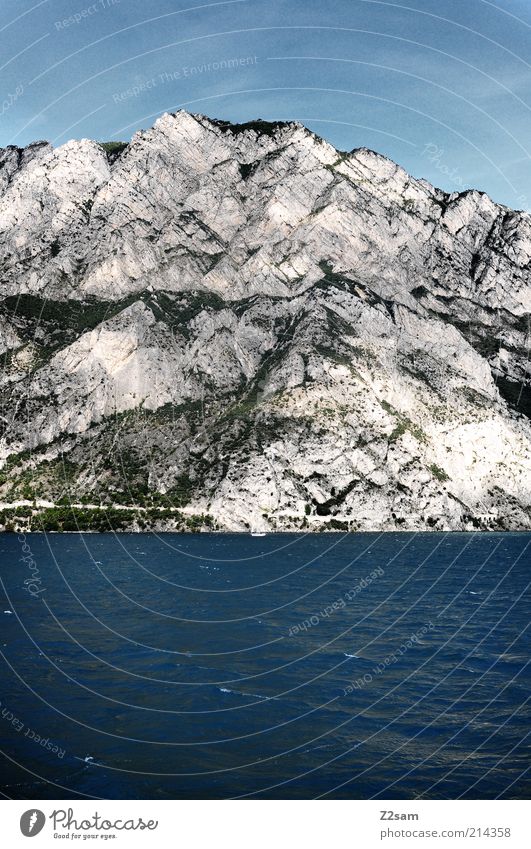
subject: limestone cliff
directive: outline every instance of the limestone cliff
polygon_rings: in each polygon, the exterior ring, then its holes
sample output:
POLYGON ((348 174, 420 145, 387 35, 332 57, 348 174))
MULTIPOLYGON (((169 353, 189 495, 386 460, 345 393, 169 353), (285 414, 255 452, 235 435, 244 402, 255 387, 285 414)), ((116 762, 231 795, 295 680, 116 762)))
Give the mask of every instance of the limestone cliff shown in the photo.
MULTIPOLYGON (((531 398, 528 360, 531 301, 531 217, 499 205, 477 191, 448 194, 414 178, 386 158, 364 148, 341 153, 297 123, 233 125, 182 112, 163 116, 151 130, 137 133, 127 146, 105 146, 88 140, 72 141, 56 150, 44 142, 0 151, 0 335, 2 411, 0 499, 4 506, 24 500, 37 528, 40 502, 144 507, 144 525, 180 528, 184 517, 202 515, 221 529, 408 529, 531 528, 531 398)), ((130 509, 131 525, 143 514, 130 509)))

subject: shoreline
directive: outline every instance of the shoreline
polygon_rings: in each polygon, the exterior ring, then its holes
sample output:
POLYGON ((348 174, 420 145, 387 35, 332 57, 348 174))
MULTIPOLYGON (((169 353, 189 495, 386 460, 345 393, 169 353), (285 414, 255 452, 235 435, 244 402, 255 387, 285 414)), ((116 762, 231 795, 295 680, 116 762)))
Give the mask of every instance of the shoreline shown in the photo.
POLYGON ((42 499, 33 501, 0 502, 0 533, 172 533, 176 534, 207 533, 252 535, 257 534, 307 534, 340 533, 344 534, 379 533, 519 533, 531 532, 531 527, 508 527, 496 517, 485 515, 479 518, 468 513, 458 527, 450 527, 442 515, 435 521, 424 521, 421 517, 412 516, 399 522, 384 519, 378 526, 364 526, 368 519, 342 515, 330 516, 283 514, 267 516, 251 513, 244 517, 222 516, 201 511, 201 507, 148 505, 57 503, 42 499))
POLYGON ((114 535, 158 535, 165 534, 175 536, 238 536, 256 538, 262 538, 274 536, 299 536, 299 537, 328 535, 351 536, 394 534, 399 535, 413 534, 438 535, 464 535, 468 536, 479 535, 531 535, 531 529, 448 529, 444 530, 429 528, 392 529, 394 528, 376 529, 340 530, 331 528, 323 528, 319 530, 299 529, 283 529, 266 531, 257 536, 248 531, 223 529, 213 530, 209 529, 195 530, 156 528, 145 528, 141 529, 127 528, 115 529, 111 527, 105 530, 95 529, 77 529, 53 530, 22 527, 6 529, 0 526, 0 536, 33 535, 114 535))

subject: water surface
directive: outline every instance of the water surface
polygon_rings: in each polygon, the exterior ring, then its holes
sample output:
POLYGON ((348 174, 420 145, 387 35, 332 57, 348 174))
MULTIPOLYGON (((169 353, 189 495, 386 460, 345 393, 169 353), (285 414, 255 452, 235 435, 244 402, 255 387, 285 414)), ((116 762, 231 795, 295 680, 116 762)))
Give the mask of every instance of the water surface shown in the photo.
POLYGON ((417 798, 527 798, 530 792, 529 751, 530 694, 529 583, 531 534, 389 534, 271 535, 262 538, 233 534, 189 535, 27 535, 25 541, 11 534, 0 535, 2 689, 0 789, 11 798, 417 798))

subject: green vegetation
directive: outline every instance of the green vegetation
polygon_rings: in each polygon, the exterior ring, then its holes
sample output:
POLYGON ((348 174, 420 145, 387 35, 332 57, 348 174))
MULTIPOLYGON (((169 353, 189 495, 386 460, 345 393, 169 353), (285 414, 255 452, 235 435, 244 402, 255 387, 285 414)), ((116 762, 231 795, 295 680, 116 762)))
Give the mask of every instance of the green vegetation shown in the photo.
MULTIPOLYGON (((172 329, 178 329, 187 336, 187 324, 205 309, 218 310, 224 308, 224 301, 216 294, 202 291, 175 295, 145 292, 132 294, 117 301, 104 301, 91 297, 83 301, 77 300, 56 301, 29 294, 8 297, 0 302, 0 315, 4 315, 11 322, 15 321, 21 333, 33 344, 38 326, 47 334, 46 345, 37 345, 31 371, 38 369, 59 350, 68 345, 82 333, 93 329, 103 322, 112 318, 134 303, 143 302, 153 313, 156 319, 163 321, 172 329)), ((4 368, 8 366, 13 354, 8 359, 4 355, 4 368)), ((212 261, 220 260, 220 254, 213 257, 212 261)))
POLYGON ((389 442, 393 442, 397 441, 400 437, 406 433, 408 429, 406 424, 402 419, 396 426, 389 437, 389 442))
POLYGON ((167 524, 175 530, 182 531, 199 531, 203 529, 215 529, 215 522, 210 515, 198 515, 184 516, 175 510, 154 508, 143 510, 129 510, 111 506, 107 508, 84 508, 62 505, 51 508, 32 509, 28 507, 3 509, 0 513, 0 524, 10 533, 19 528, 29 531, 58 532, 95 532, 126 531, 134 526, 147 530, 157 524, 167 524))
POLYGON ((322 344, 315 344, 315 351, 322 357, 339 365, 343 365, 349 368, 351 367, 351 358, 346 354, 341 353, 330 346, 322 344))
POLYGON ((128 146, 128 142, 116 141, 112 141, 108 142, 99 142, 100 147, 108 154, 114 155, 116 157, 120 155, 128 146))
POLYGON ((429 468, 435 478, 442 482, 447 481, 450 479, 446 472, 442 468, 435 464, 430 464, 429 468))
POLYGON ((105 320, 115 315, 139 298, 139 295, 132 295, 127 298, 115 302, 101 301, 94 298, 89 298, 85 301, 68 300, 64 301, 56 301, 29 294, 22 294, 17 296, 9 296, 0 303, 0 312, 10 318, 17 318, 26 320, 30 325, 29 329, 32 335, 37 324, 53 324, 55 330, 60 327, 62 336, 65 332, 72 331, 78 333, 88 329, 92 329, 105 320))
POLYGON ((31 451, 27 450, 22 452, 10 455, 6 460, 5 464, 0 472, 0 486, 8 482, 11 471, 19 465, 30 459, 32 455, 31 451))
POLYGON ((191 500, 193 492, 193 483, 187 473, 183 473, 177 479, 174 485, 164 494, 156 492, 149 493, 153 504, 169 507, 179 507, 186 506, 191 500))
MULTIPOLYGON (((173 295, 161 292, 153 294, 143 293, 141 298, 151 310, 156 318, 165 322, 172 328, 184 330, 186 325, 204 310, 218 311, 224 308, 225 303, 221 297, 214 293, 205 291, 196 291, 173 295)), ((212 259, 218 261, 224 254, 215 254, 212 259)))
MULTIPOLYGON (((331 164, 326 164, 323 166, 333 174, 335 173, 335 169, 345 161, 348 161, 349 157, 349 153, 345 152, 338 151, 338 158, 331 164)), ((349 182, 353 182, 347 175, 343 174, 341 176, 349 181, 349 182)))
POLYGON ((0 485, 9 484, 9 489, 2 499, 8 501, 14 501, 21 499, 30 501, 44 496, 53 500, 62 500, 70 493, 75 491, 75 485, 81 471, 81 467, 63 457, 42 461, 36 468, 28 467, 13 476, 12 472, 15 467, 31 457, 30 451, 8 458, 5 466, 0 474, 0 485))
POLYGON ((286 122, 279 121, 269 122, 262 119, 255 119, 257 120, 239 124, 232 124, 228 122, 217 122, 223 129, 235 135, 248 131, 254 131, 259 135, 273 136, 278 129, 288 126, 286 122))
POLYGON ((328 261, 322 261, 318 263, 323 275, 323 279, 327 282, 333 284, 333 285, 344 284, 346 278, 342 274, 334 272, 333 267, 328 261))
POLYGON ((336 519, 332 517, 327 524, 329 528, 340 531, 348 532, 350 528, 349 527, 349 522, 336 519))
POLYGON ((397 420, 397 424, 389 437, 389 442, 393 442, 409 431, 418 442, 427 443, 427 437, 422 428, 411 421, 408 417, 403 415, 384 399, 379 401, 382 408, 390 415, 394 416, 397 420))

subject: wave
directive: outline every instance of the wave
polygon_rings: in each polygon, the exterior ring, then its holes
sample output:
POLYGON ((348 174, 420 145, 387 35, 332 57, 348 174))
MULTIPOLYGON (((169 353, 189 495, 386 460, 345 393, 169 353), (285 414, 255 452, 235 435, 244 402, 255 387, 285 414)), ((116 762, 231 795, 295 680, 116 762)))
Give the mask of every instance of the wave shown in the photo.
POLYGON ((273 700, 277 698, 273 696, 268 696, 259 694, 249 693, 244 693, 244 692, 221 687, 220 686, 219 691, 223 693, 236 695, 247 698, 255 698, 263 700, 273 700))

